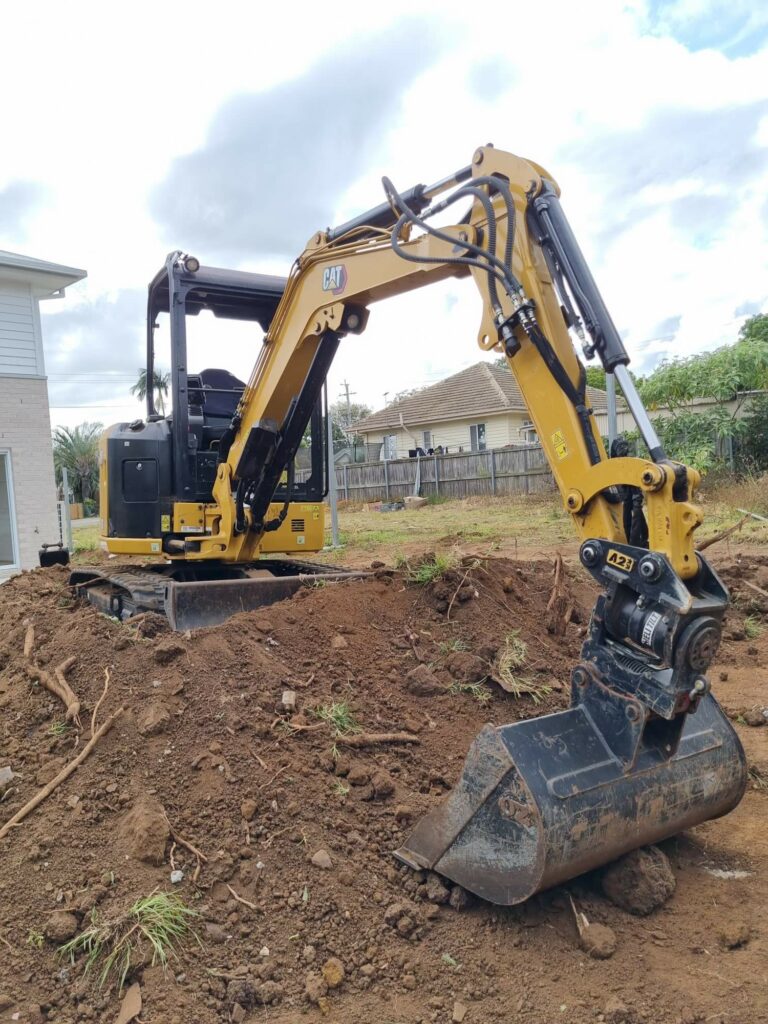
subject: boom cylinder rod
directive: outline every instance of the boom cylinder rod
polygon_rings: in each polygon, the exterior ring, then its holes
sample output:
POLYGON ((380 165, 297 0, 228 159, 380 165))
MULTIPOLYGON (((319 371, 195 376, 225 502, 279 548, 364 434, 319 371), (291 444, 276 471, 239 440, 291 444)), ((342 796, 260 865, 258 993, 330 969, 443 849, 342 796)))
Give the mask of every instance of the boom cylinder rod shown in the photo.
MULTIPOLYGON (((393 227, 399 215, 394 212, 389 202, 384 202, 365 212, 334 228, 329 228, 326 232, 327 241, 332 242, 354 230, 365 227, 382 228, 393 227)), ((427 206, 430 199, 451 187, 469 179, 472 172, 472 166, 469 165, 431 185, 427 186, 420 184, 409 189, 401 195, 409 207, 419 213, 427 206)))
POLYGON ((653 461, 658 462, 666 459, 666 453, 638 393, 633 380, 625 364, 617 364, 614 369, 615 378, 621 389, 630 410, 653 461))

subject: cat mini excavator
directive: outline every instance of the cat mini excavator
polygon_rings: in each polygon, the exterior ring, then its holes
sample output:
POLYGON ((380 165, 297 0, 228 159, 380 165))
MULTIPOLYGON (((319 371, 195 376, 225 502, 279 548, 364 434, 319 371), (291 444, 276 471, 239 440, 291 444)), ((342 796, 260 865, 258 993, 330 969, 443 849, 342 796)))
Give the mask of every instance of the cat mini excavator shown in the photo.
MULTIPOLYGON (((195 622, 230 611, 266 582, 276 596, 289 590, 303 571, 300 563, 257 561, 269 538, 319 504, 324 470, 316 458, 313 491, 300 494, 291 467, 342 337, 364 331, 371 303, 448 278, 472 277, 484 303, 478 337, 481 349, 503 351, 514 374, 581 543, 580 561, 601 589, 571 682, 570 709, 508 725, 487 725, 474 740, 455 790, 419 822, 395 856, 410 866, 435 870, 494 903, 512 904, 640 846, 730 811, 742 797, 746 779, 744 755, 736 735, 710 692, 707 671, 717 651, 728 592, 693 542, 703 515, 693 501, 699 473, 668 458, 627 371, 628 356, 561 208, 558 185, 541 166, 487 146, 476 151, 469 165, 434 184, 400 191, 385 177, 386 202, 335 228, 319 231, 310 239, 286 281, 214 270, 176 253, 150 288, 148 379, 152 379, 151 339, 156 310, 167 308, 181 338, 184 316, 202 308, 257 321, 267 330, 250 379, 244 389, 213 373, 209 380, 189 376, 183 350, 174 358, 171 417, 158 417, 150 401, 147 420, 111 427, 104 441, 101 495, 105 546, 118 554, 164 553, 168 563, 139 571, 105 571, 82 580, 91 598, 123 601, 122 614, 148 607, 169 608, 185 590, 202 609, 195 622), (573 346, 575 339, 616 376, 649 455, 608 458, 585 396, 585 372, 573 346), (437 227, 434 219, 459 203, 462 207, 454 225, 437 227), (228 393, 229 405, 217 420, 217 391, 228 393), (163 605, 163 585, 176 593, 163 605)), ((438 319, 424 344, 439 345, 438 319)))

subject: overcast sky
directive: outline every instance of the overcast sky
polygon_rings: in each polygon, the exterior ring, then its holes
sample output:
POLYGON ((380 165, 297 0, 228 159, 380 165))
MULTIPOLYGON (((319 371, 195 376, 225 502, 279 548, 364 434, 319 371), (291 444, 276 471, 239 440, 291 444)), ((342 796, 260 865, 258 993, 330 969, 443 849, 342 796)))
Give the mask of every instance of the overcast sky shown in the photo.
MULTIPOLYGON (((392 0, 386 4, 209 2, 108 4, 77 1, 6 6, 0 84, 4 98, 0 149, 0 248, 84 268, 89 275, 60 301, 45 302, 43 326, 54 424, 132 418, 141 411, 127 392, 142 363, 146 285, 172 248, 193 252, 203 263, 284 274, 312 233, 380 202, 382 173, 401 187, 432 181, 469 162, 475 146, 489 142, 544 164, 561 185, 563 204, 639 371, 646 371, 665 355, 687 354, 733 340, 745 315, 768 310, 768 5, 751 0, 601 0, 485 5, 392 0)), ((330 377, 333 398, 347 378, 357 400, 379 408, 388 394, 435 381, 477 361, 478 298, 470 281, 445 283, 374 307, 366 335, 345 339, 330 377)), ((220 364, 247 378, 261 340, 259 332, 200 320, 191 340, 190 369, 220 364)))

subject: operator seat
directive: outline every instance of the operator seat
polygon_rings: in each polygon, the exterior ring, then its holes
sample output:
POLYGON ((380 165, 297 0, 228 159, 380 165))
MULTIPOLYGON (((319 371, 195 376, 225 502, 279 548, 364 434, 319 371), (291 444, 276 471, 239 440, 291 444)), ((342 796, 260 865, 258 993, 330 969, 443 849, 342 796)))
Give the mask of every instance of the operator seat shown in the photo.
POLYGON ((227 370, 216 368, 208 368, 195 375, 190 374, 188 379, 190 410, 190 427, 194 418, 199 422, 202 415, 202 435, 199 439, 199 447, 203 450, 211 449, 212 442, 218 442, 229 425, 245 387, 244 383, 227 370))

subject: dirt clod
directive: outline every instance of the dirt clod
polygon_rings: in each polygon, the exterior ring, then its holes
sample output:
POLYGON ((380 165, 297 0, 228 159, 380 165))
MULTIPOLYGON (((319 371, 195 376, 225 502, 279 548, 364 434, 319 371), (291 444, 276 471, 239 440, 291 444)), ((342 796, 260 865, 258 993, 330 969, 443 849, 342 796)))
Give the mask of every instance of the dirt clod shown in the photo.
POLYGON ((124 816, 119 826, 118 832, 126 844, 129 856, 149 864, 160 865, 164 863, 166 847, 170 837, 170 832, 163 807, 156 799, 144 795, 124 816))
POLYGON ((312 1003, 316 1004, 328 993, 328 984, 321 974, 314 972, 309 972, 305 979, 305 993, 308 999, 312 1003))
POLYGON ((420 664, 406 675, 406 688, 408 692, 415 696, 426 697, 434 696, 444 691, 444 687, 438 680, 430 668, 426 665, 420 664))
POLYGON ((596 922, 585 925, 580 934, 580 946, 593 959, 603 960, 608 959, 613 955, 617 947, 617 938, 615 932, 609 927, 596 922))
POLYGON ((157 643, 154 650, 154 659, 157 664, 164 665, 168 665, 181 655, 185 653, 186 649, 184 645, 174 638, 170 638, 157 643))
POLYGON ((43 930, 45 937, 51 941, 57 943, 62 943, 74 937, 79 928, 79 923, 78 919, 74 914, 64 911, 55 911, 45 922, 43 930))
POLYGON ((345 969, 341 960, 336 957, 331 957, 322 965, 322 976, 329 989, 337 989, 342 983, 345 976, 345 969))
POLYGON ((438 904, 444 904, 449 901, 450 893, 440 876, 431 872, 428 876, 425 885, 425 893, 426 897, 431 903, 438 904))
POLYGON ((744 921, 731 921, 724 926, 720 934, 720 941, 724 948, 731 950, 737 949, 747 945, 750 939, 751 929, 744 921))
POLYGON ((152 701, 140 713, 137 718, 137 728, 142 735, 151 736, 165 731, 168 727, 171 721, 171 714, 167 707, 162 703, 152 701))
POLYGON ((634 915, 646 916, 665 903, 676 890, 676 881, 668 858, 658 847, 650 846, 633 851, 608 866, 602 877, 602 889, 607 898, 617 906, 634 915))

